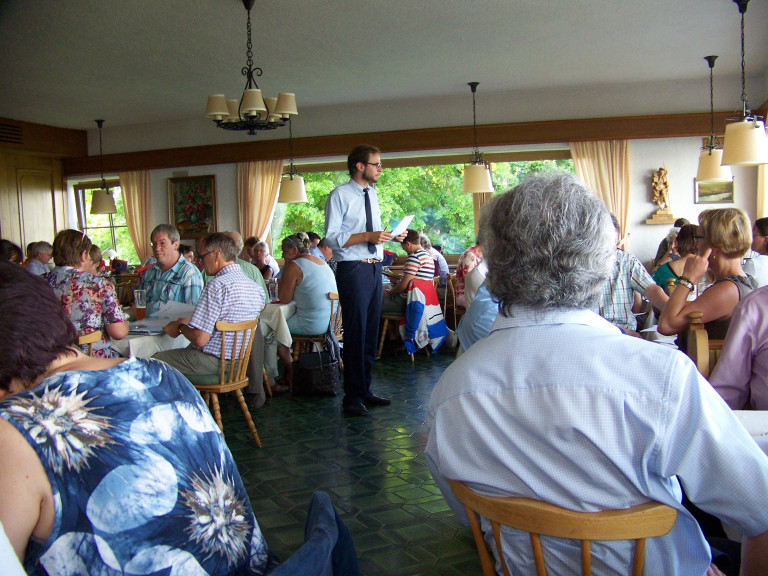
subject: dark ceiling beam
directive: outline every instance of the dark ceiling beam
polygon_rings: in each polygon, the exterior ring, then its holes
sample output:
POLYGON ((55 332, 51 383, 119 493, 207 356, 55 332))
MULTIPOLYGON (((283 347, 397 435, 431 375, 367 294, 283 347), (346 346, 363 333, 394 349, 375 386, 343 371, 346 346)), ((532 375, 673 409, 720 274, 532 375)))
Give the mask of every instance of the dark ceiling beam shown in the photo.
MULTIPOLYGON (((672 115, 625 117, 483 125, 476 127, 479 147, 543 144, 575 141, 706 136, 710 130, 710 118, 708 113, 672 115)), ((378 147, 385 153, 430 151, 448 149, 471 148, 472 126, 451 127, 335 135, 299 138, 293 140, 294 158, 299 159, 346 155, 356 144, 369 143, 378 147)), ((110 173, 133 170, 145 170, 275 159, 286 159, 290 156, 288 139, 262 141, 252 140, 236 143, 104 155, 104 171, 110 173)), ((64 177, 98 173, 100 169, 98 156, 63 159, 64 177)), ((723 126, 728 113, 715 113, 715 126, 723 126)))

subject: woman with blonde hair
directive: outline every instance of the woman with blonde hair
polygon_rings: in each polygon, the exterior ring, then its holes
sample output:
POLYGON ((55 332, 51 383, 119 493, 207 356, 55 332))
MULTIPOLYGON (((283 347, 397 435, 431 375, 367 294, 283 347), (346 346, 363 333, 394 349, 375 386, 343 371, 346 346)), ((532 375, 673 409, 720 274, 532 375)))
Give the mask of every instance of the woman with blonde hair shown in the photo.
MULTIPOLYGON (((700 311, 703 315, 702 320, 711 338, 725 338, 733 309, 740 300, 757 287, 755 280, 742 270, 742 258, 751 245, 752 239, 751 225, 747 216, 742 210, 734 208, 704 210, 699 217, 699 226, 695 238, 698 254, 687 259, 682 273, 677 280, 677 286, 661 314, 658 325, 658 331, 665 335, 679 334, 689 327, 691 313, 700 311), (687 297, 708 270, 714 275, 714 283, 695 300, 687 303, 687 297)), ((683 338, 678 338, 678 347, 682 342, 683 338)))

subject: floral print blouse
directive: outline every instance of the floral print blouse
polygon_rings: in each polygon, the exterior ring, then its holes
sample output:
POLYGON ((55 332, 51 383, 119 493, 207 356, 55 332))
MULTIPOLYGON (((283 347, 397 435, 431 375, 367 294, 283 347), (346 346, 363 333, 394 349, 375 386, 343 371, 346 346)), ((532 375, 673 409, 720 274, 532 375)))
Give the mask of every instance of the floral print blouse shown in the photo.
POLYGON ((24 566, 29 575, 81 574, 149 576, 262 575, 268 563, 268 549, 256 521, 234 459, 199 393, 174 369, 158 361, 130 358, 108 370, 62 372, 46 379, 34 388, 0 401, 0 416, 14 426, 34 449, 50 480, 55 510, 54 530, 47 541, 29 540, 24 566))
POLYGON ((457 263, 456 274, 456 281, 454 289, 456 305, 466 306, 464 294, 465 290, 465 277, 479 264, 482 259, 479 255, 474 245, 463 252, 457 263))
MULTIPOLYGON (((105 329, 106 325, 126 320, 113 285, 104 278, 66 266, 54 268, 46 277, 79 335, 87 334, 98 330, 102 331, 102 340, 93 344, 93 355, 106 358, 120 357, 118 353, 112 349, 109 338, 105 329)), ((87 354, 87 347, 83 347, 83 352, 87 354)))

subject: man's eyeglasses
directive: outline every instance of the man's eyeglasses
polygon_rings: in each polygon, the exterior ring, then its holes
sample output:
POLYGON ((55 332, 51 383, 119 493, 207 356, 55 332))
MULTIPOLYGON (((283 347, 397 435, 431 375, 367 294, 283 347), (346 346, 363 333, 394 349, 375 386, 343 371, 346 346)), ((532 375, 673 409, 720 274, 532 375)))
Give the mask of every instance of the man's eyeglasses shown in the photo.
POLYGON ((206 256, 216 251, 214 250, 215 251, 204 252, 206 253, 198 254, 198 257, 201 262, 204 258, 206 256))
POLYGON ((375 163, 366 162, 366 165, 373 166, 380 169, 381 167, 382 169, 382 164, 381 162, 375 163))

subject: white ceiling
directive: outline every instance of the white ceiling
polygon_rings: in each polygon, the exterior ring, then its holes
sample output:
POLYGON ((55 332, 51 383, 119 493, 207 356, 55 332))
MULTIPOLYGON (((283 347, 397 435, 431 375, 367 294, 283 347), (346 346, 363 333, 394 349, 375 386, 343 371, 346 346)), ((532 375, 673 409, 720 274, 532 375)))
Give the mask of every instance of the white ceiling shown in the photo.
MULTIPOLYGON (((740 16, 733 0, 644 0, 634 1, 582 0, 305 0, 298 2, 257 0, 252 13, 254 61, 265 70, 258 84, 267 95, 285 91, 297 93, 301 135, 346 132, 471 124, 471 96, 466 82, 478 80, 478 123, 708 111, 708 67, 704 55, 719 54, 715 74, 716 109, 735 110, 740 97, 740 16)), ((239 71, 245 63, 245 10, 240 0, 0 0, 0 117, 70 128, 94 130, 94 118, 106 118, 105 129, 150 125, 180 128, 210 123, 203 118, 206 96, 219 91, 236 98, 244 83, 239 71)), ((752 0, 746 15, 747 93, 754 108, 768 100, 768 0, 752 0)))

